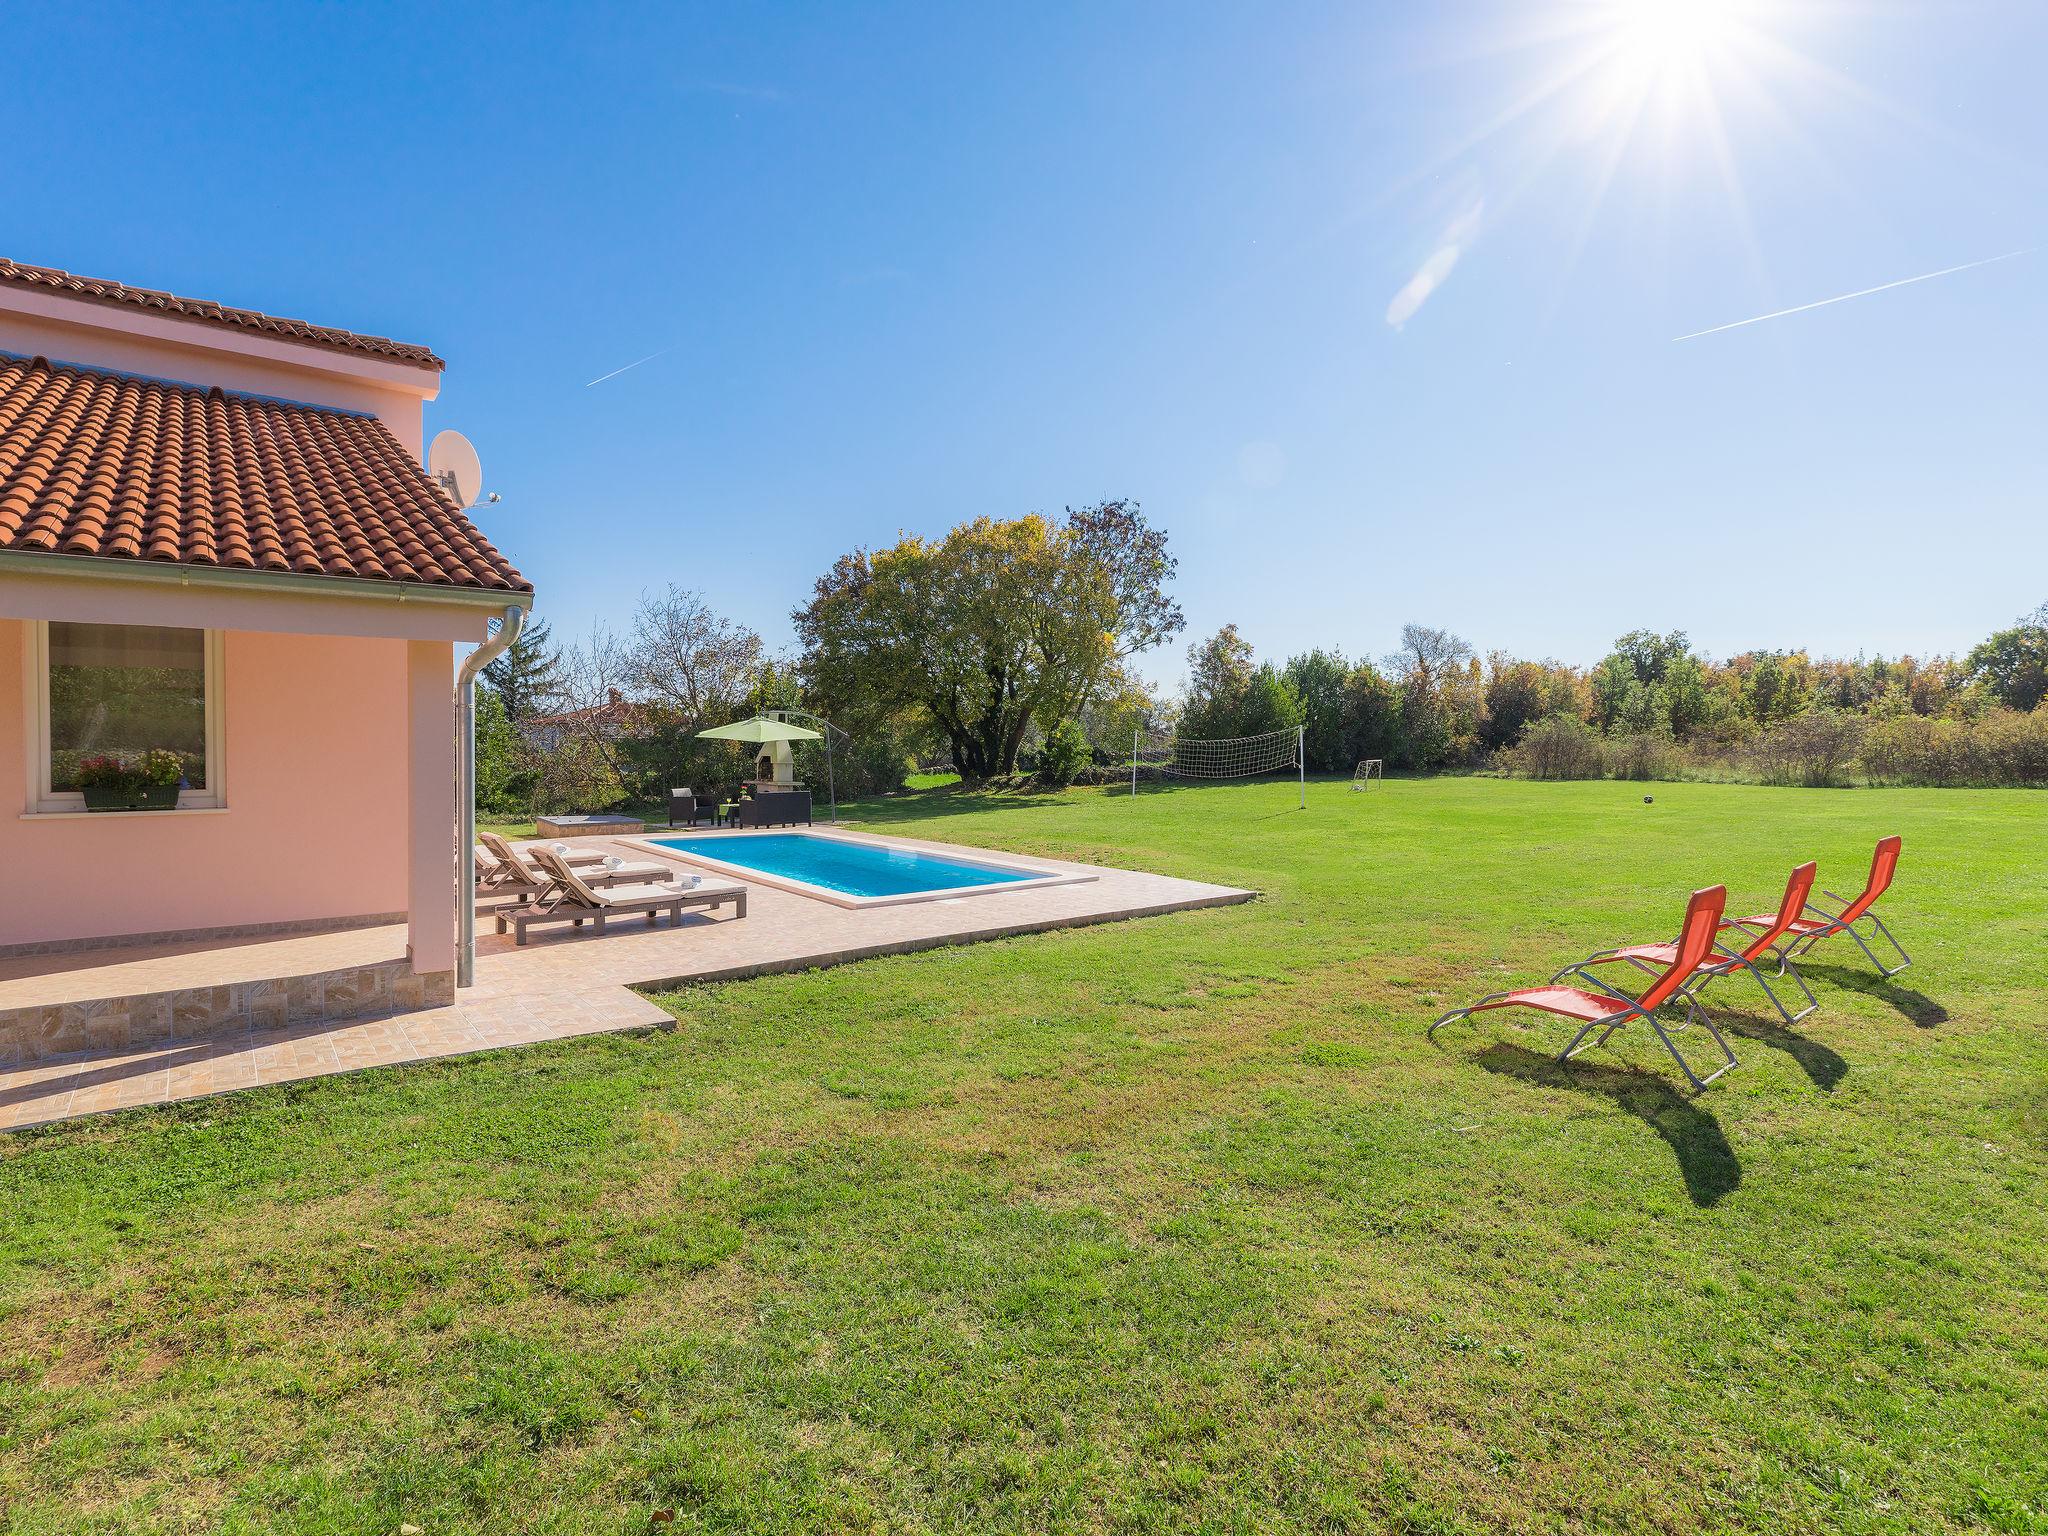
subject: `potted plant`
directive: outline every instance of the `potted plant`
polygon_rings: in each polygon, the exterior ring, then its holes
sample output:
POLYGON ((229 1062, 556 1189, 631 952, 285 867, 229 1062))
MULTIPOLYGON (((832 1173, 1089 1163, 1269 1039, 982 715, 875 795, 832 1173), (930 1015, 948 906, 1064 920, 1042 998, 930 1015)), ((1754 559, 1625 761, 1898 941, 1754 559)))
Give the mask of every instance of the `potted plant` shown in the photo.
POLYGON ((141 781, 132 804, 135 809, 174 809, 177 805, 184 776, 183 758, 176 751, 156 747, 141 754, 135 765, 141 781))
POLYGON ((183 761, 175 751, 160 748, 149 750, 130 760, 114 754, 97 754, 81 759, 75 777, 89 811, 120 811, 176 808, 183 777, 183 761))
POLYGON ((77 765, 75 777, 89 811, 124 810, 128 808, 129 791, 134 781, 132 773, 117 755, 97 754, 82 758, 77 765))

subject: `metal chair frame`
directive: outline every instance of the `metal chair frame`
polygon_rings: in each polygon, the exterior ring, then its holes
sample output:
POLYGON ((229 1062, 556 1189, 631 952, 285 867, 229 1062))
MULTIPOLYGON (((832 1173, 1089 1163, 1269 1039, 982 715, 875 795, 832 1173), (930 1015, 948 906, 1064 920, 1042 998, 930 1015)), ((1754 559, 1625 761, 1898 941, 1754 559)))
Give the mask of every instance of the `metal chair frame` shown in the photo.
MULTIPOLYGON (((1796 1013, 1790 1012, 1750 957, 1718 941, 1713 948, 1725 958, 1718 961, 1704 962, 1694 973, 1698 980, 1691 985, 1703 992, 1706 981, 1746 971, 1751 975, 1787 1025, 1797 1024, 1818 1008, 1817 998, 1796 967, 1781 963, 1778 975, 1792 979, 1805 997, 1807 1004, 1796 1013)), ((1595 952, 1584 961, 1562 968, 1550 978, 1554 984, 1566 975, 1577 974, 1590 981, 1598 980, 1585 968, 1617 956, 1620 947, 1595 952)), ((1626 956, 1626 963, 1649 975, 1661 974, 1661 968, 1636 956, 1626 956)))
MULTIPOLYGON (((1739 1063, 1724 1037, 1695 994, 1696 983, 1689 983, 1673 993, 1660 1007, 1684 1004, 1686 1017, 1667 1026, 1656 1011, 1642 1009, 1632 997, 1596 977, 1588 976, 1586 980, 1621 1004, 1613 1013, 1585 1022, 1555 1059, 1564 1065, 1586 1050, 1602 1045, 1627 1023, 1639 1019, 1648 1024, 1694 1089, 1703 1090, 1739 1063), (1723 1064, 1702 1076, 1693 1068, 1671 1035, 1694 1024, 1704 1029, 1724 1058, 1723 1064), (1601 1033, 1589 1043, 1581 1043, 1596 1030, 1601 1033)), ((1488 995, 1469 1006, 1446 1013, 1431 1024, 1426 1034, 1433 1040, 1441 1025, 1467 1016, 1513 994, 1512 990, 1488 995)))
MULTIPOLYGON (((1833 912, 1809 899, 1803 911, 1820 926, 1771 946, 1779 961, 1780 975, 1785 974, 1795 958, 1811 949, 1822 940, 1841 934, 1847 934, 1887 981, 1912 965, 1912 958, 1873 909, 1890 888, 1902 849, 1902 839, 1894 834, 1878 841, 1864 892, 1852 899, 1831 890, 1821 894, 1840 908, 1833 912), (1899 964, 1888 967, 1855 926, 1867 919, 1898 957, 1899 964)), ((1759 919, 1729 919, 1727 926, 1769 930, 1759 919)))
MULTIPOLYGON (((1619 1028, 1636 1019, 1646 1023, 1696 1090, 1703 1090, 1738 1063, 1723 1034, 1698 998, 1698 991, 1710 977, 1698 961, 1678 980, 1677 973, 1696 919, 1718 927, 1726 894, 1718 887, 1694 892, 1679 942, 1679 955, 1657 974, 1658 980, 1639 997, 1633 997, 1587 971, 1580 974, 1591 987, 1569 989, 1595 1002, 1610 998, 1618 1005, 1611 1012, 1585 1020, 1555 1060, 1566 1065, 1582 1051, 1606 1043, 1619 1028), (1680 1050, 1672 1034, 1695 1024, 1704 1030, 1721 1053, 1724 1063, 1702 1077, 1680 1050), (1660 1009, 1682 1004, 1685 1017, 1668 1025, 1659 1015, 1660 1009), (1669 988, 1646 1008, 1644 1001, 1662 988, 1669 988)), ((1427 1034, 1432 1041, 1442 1025, 1494 1006, 1525 1006, 1541 1012, 1557 1012, 1520 996, 1534 989, 1512 989, 1488 995, 1468 1006, 1447 1012, 1430 1025, 1427 1034)), ((1580 973, 1582 962, 1557 974, 1580 973)))
POLYGON ((1843 912, 1832 912, 1810 901, 1805 910, 1826 926, 1798 936, 1784 944, 1772 947, 1779 962, 1779 974, 1799 974, 1790 962, 1822 940, 1841 934, 1849 936, 1885 979, 1895 977, 1913 964, 1912 957, 1875 912, 1867 910, 1844 923, 1842 916, 1854 903, 1834 891, 1823 891, 1823 896, 1839 904, 1843 912), (1888 967, 1854 926, 1867 919, 1899 957, 1900 964, 1888 967))

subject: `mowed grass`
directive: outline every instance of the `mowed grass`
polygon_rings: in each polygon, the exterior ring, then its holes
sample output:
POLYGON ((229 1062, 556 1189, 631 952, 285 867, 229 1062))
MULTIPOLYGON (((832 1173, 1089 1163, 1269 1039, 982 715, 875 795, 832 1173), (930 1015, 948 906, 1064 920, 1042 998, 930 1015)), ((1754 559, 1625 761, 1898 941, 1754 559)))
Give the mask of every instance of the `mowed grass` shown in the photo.
POLYGON ((980 846, 1091 859, 1258 887, 1258 903, 675 994, 676 1028, 327 1081, 0 1139, 0 1526, 12 1532, 645 1532, 659 1510, 681 1531, 2046 1531, 2048 1510, 2048 796, 1974 791, 1791 791, 1720 785, 1551 785, 1448 779, 1313 787, 1304 813, 1290 784, 996 798, 942 790, 859 808, 872 822, 980 846), (1919 963, 1889 986, 1840 945, 1809 968, 1823 1009, 1795 1031, 1773 1027, 1743 983, 1720 985, 1743 1066, 1695 1098, 1651 1039, 1625 1037, 1570 1072, 1550 1065, 1561 1028, 1498 1014, 1427 1044, 1433 1014, 1609 941, 1666 935, 1691 887, 1725 880, 1739 911, 1768 908, 1793 861, 1817 856, 1824 886, 1855 889, 1876 836, 1900 830, 1907 852, 1887 911, 1919 963))

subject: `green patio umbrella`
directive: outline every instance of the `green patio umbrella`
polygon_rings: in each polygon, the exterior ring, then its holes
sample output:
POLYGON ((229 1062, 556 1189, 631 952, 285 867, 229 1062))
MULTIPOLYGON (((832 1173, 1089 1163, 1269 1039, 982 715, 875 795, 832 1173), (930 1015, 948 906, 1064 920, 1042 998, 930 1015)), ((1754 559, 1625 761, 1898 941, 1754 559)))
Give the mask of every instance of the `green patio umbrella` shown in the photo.
POLYGON ((763 716, 757 716, 734 724, 704 730, 696 734, 701 739, 721 739, 759 744, 776 741, 817 740, 823 733, 763 716))

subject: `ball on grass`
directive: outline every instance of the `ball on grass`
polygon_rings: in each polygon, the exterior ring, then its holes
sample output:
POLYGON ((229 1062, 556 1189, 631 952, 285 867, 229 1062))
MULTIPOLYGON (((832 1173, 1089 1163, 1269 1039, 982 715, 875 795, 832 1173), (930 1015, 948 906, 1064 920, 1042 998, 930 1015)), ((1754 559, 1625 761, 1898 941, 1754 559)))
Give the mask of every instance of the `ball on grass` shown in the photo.
POLYGON ((1643 803, 1648 804, 1654 803, 1654 796, 1650 795, 1645 795, 1643 798, 1643 803))

